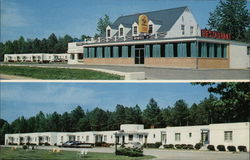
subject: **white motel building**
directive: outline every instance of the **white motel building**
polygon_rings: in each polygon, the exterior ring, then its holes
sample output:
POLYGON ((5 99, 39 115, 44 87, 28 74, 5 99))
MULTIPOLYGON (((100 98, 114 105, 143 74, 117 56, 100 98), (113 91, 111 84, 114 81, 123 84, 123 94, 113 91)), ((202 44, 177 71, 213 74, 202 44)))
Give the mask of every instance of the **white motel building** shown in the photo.
POLYGON ((5 145, 11 144, 20 145, 28 143, 38 145, 42 145, 46 143, 50 145, 61 145, 67 141, 79 141, 82 143, 90 144, 94 144, 100 142, 105 142, 109 144, 115 144, 116 141, 119 144, 125 144, 131 142, 139 142, 142 144, 150 144, 160 142, 164 145, 165 144, 190 144, 194 145, 197 143, 203 143, 204 146, 210 144, 215 146, 220 145, 225 145, 225 147, 232 145, 236 147, 241 146, 246 146, 248 151, 250 151, 249 147, 250 137, 250 122, 243 122, 239 123, 226 123, 205 125, 191 126, 170 127, 162 128, 144 129, 144 125, 136 124, 124 124, 120 126, 120 130, 110 131, 100 131, 78 132, 49 132, 31 133, 27 133, 5 134, 5 145))
POLYGON ((177 68, 192 68, 196 69, 201 68, 250 68, 250 44, 230 40, 231 35, 229 34, 205 30, 201 29, 194 16, 188 7, 179 7, 170 9, 134 14, 118 17, 114 23, 106 28, 106 34, 96 39, 86 40, 83 42, 74 42, 68 44, 68 53, 71 55, 69 63, 92 64, 125 65, 134 65, 139 64, 145 66, 155 66, 177 68))
POLYGON ((69 54, 57 54, 39 53, 25 53, 23 54, 5 54, 4 57, 4 61, 7 62, 53 62, 58 60, 67 62, 69 60, 70 56, 69 54))

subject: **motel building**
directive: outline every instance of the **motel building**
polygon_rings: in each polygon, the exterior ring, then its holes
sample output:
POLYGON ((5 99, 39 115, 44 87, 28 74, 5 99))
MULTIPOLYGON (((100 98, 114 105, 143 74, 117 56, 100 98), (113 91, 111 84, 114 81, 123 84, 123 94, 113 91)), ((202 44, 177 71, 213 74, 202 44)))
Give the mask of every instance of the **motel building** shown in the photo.
POLYGON ((197 143, 202 143, 205 148, 210 144, 215 146, 215 149, 219 145, 224 145, 225 147, 233 145, 237 148, 239 146, 246 146, 248 152, 250 151, 249 147, 250 135, 250 122, 242 122, 240 123, 226 123, 205 125, 172 127, 144 129, 144 125, 138 124, 123 124, 120 126, 120 130, 110 131, 99 131, 77 132, 53 132, 31 133, 27 133, 5 134, 5 145, 20 145, 30 143, 28 144, 41 145, 55 145, 59 146, 68 141, 79 141, 84 144, 90 144, 95 145, 96 143, 100 143, 104 142, 113 145, 116 143, 120 145, 125 144, 132 142, 138 142, 142 144, 153 144, 160 141, 162 145, 169 144, 192 144, 193 146, 197 143))
POLYGON ((102 65, 133 65, 152 66, 176 68, 192 68, 196 69, 205 68, 250 68, 250 44, 230 40, 231 36, 230 34, 222 33, 201 29, 194 16, 188 7, 180 7, 178 8, 169 9, 128 15, 118 17, 114 23, 106 28, 106 34, 96 39, 86 40, 83 42, 73 42, 68 44, 68 52, 70 55, 69 63, 73 64, 76 63, 102 65))
POLYGON ((42 62, 46 63, 58 61, 65 62, 69 61, 70 55, 66 53, 66 54, 61 53, 57 54, 39 53, 24 53, 22 54, 5 54, 4 57, 4 62, 42 62))

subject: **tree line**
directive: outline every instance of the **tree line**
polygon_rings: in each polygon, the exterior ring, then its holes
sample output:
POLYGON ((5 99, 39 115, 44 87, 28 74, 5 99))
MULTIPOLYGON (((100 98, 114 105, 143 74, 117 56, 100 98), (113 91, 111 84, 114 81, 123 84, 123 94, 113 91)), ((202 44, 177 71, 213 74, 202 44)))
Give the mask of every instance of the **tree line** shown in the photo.
POLYGON ((77 106, 73 111, 60 114, 56 112, 48 114, 46 114, 41 111, 34 116, 27 118, 22 116, 10 123, 2 119, 0 121, 0 132, 1 138, 0 142, 4 143, 4 133, 16 133, 39 132, 65 132, 90 131, 119 130, 120 124, 144 124, 145 128, 152 128, 150 127, 160 128, 168 126, 204 125, 214 123, 239 122, 250 121, 250 83, 221 83, 217 84, 211 83, 197 83, 193 85, 209 85, 208 90, 211 94, 198 103, 199 104, 194 103, 190 106, 182 99, 176 101, 174 105, 163 108, 159 106, 156 100, 150 99, 145 109, 143 111, 138 104, 133 107, 130 107, 119 104, 117 104, 114 111, 104 110, 99 107, 97 107, 91 111, 85 111, 81 106, 77 106))

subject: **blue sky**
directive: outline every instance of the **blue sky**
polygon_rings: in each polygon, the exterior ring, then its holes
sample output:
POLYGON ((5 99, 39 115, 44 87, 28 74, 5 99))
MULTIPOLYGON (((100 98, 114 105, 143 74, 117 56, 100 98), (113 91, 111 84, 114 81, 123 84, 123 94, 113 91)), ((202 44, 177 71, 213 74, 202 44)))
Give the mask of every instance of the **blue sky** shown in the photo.
POLYGON ((157 10, 177 7, 184 6, 188 6, 192 11, 201 27, 201 28, 205 28, 208 20, 209 12, 213 11, 218 3, 218 0, 1 0, 2 6, 1 41, 18 39, 22 35, 26 38, 47 38, 51 33, 55 33, 58 36, 63 36, 68 34, 74 37, 79 37, 83 34, 93 36, 96 32, 96 26, 98 19, 106 14, 110 16, 111 20, 113 21, 120 16, 130 14, 157 10))
POLYGON ((191 106, 194 102, 198 103, 210 94, 207 91, 207 87, 203 87, 198 85, 192 85, 189 83, 71 83, 57 83, 53 82, 43 83, 18 83, 6 82, 1 84, 0 90, 1 96, 1 118, 8 120, 10 122, 21 116, 29 117, 34 115, 40 111, 47 113, 52 113, 55 111, 59 113, 68 112, 74 109, 78 105, 82 106, 86 112, 86 109, 91 110, 96 107, 99 107, 105 110, 114 111, 116 104, 122 104, 126 106, 134 106, 137 104, 144 110, 150 98, 154 98, 162 109, 170 105, 171 107, 178 99, 183 99, 191 106))

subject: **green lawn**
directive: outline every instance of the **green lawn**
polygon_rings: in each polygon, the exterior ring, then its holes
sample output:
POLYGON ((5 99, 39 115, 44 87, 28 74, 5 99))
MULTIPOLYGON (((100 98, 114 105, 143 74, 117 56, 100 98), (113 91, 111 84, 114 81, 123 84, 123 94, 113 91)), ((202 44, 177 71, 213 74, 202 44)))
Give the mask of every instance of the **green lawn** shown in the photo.
MULTIPOLYGON (((15 160, 13 159, 17 160, 21 159, 34 160, 40 159, 41 160, 48 160, 46 159, 53 160, 78 160, 82 159, 79 154, 81 152, 71 151, 62 151, 59 153, 54 153, 50 150, 38 150, 40 149, 26 151, 26 150, 21 149, 11 150, 11 148, 0 148, 0 159, 3 160, 15 160)), ((101 160, 105 159, 112 160, 134 160, 150 159, 154 158, 153 156, 133 157, 121 156, 117 156, 113 153, 99 153, 89 152, 85 158, 84 156, 84 159, 101 160)))
POLYGON ((55 80, 119 80, 124 79, 124 77, 119 75, 111 74, 95 71, 84 69, 74 69, 54 68, 42 68, 36 67, 16 66, 6 66, 2 65, 1 67, 0 65, 0 73, 5 74, 21 76, 29 77, 38 79, 55 80))

